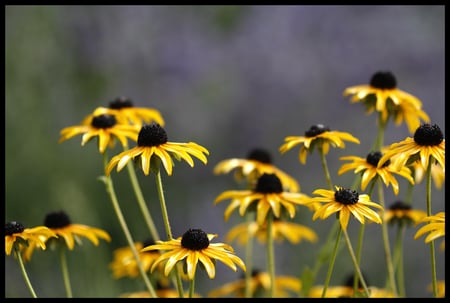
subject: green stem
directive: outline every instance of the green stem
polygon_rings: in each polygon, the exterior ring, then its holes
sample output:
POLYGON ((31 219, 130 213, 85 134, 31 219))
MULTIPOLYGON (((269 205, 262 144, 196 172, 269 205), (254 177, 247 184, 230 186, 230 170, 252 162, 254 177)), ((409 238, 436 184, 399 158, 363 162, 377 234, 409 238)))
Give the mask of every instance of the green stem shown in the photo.
POLYGON ((33 298, 37 298, 37 296, 34 290, 29 278, 26 270, 20 253, 18 249, 16 244, 14 244, 14 251, 19 263, 19 265, 21 269, 22 274, 25 280, 25 282, 33 298))
POLYGON ((376 140, 374 143, 373 148, 373 150, 380 151, 383 146, 384 139, 384 135, 386 127, 388 122, 388 118, 387 117, 386 121, 382 121, 381 115, 383 114, 379 113, 377 121, 379 126, 376 140))
POLYGON ((274 298, 275 292, 275 268, 274 247, 274 242, 272 230, 273 216, 270 212, 267 216, 267 250, 268 266, 268 270, 270 278, 270 290, 269 294, 270 298, 274 298))
MULTIPOLYGON (((156 298, 156 292, 151 284, 148 276, 143 268, 139 255, 134 244, 134 241, 129 230, 118 202, 115 192, 112 180, 110 176, 104 176, 102 179, 106 186, 106 190, 110 197, 112 204, 114 210, 127 240, 129 246, 135 258, 138 268, 143 279, 152 297, 156 298)), ((108 161, 107 157, 105 152, 104 157, 104 166, 106 169, 108 161)))
POLYGON ((195 285, 195 277, 191 280, 190 281, 189 294, 189 298, 193 298, 194 291, 195 285))
POLYGON ((246 267, 245 276, 245 298, 249 298, 252 297, 251 289, 250 284, 252 277, 252 266, 253 244, 253 238, 250 232, 250 228, 251 224, 253 221, 253 213, 251 212, 246 212, 247 236, 247 240, 245 248, 246 267))
POLYGON ((398 228, 394 249, 394 266, 396 274, 397 280, 398 289, 399 293, 399 297, 405 297, 406 294, 404 280, 403 254, 403 240, 405 228, 405 225, 402 220, 398 228))
MULTIPOLYGON (((338 231, 333 251, 329 265, 324 286, 323 288, 321 298, 325 298, 329 283, 331 279, 331 275, 334 267, 334 265, 337 255, 342 229, 339 223, 338 226, 338 231)), ((339 222, 338 219, 337 222, 339 222)))
MULTIPOLYGON (((433 239, 430 243, 430 259, 431 263, 432 281, 432 288, 434 297, 437 297, 438 293, 437 284, 436 261, 435 256, 435 244, 433 239)), ((432 214, 431 199, 431 167, 433 158, 431 158, 428 164, 427 170, 426 173, 426 192, 427 212, 427 216, 431 216, 432 214)))
POLYGON ((72 292, 69 274, 68 269, 66 254, 65 245, 61 245, 61 243, 57 243, 59 244, 59 250, 61 265, 62 272, 64 284, 66 291, 67 298, 71 298, 73 297, 72 292))
POLYGON ((319 153, 321 158, 321 162, 325 175, 326 181, 330 189, 330 190, 334 190, 333 185, 328 167, 326 158, 322 148, 320 148, 320 152, 319 153))

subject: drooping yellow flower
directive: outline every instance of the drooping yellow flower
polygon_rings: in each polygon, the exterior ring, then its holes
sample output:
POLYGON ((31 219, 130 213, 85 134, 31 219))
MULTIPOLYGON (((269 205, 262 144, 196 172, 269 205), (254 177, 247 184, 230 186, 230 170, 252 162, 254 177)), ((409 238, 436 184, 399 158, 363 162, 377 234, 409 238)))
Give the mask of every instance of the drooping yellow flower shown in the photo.
POLYGON ((365 224, 365 217, 374 222, 380 224, 382 223, 380 216, 373 210, 369 206, 375 207, 383 210, 383 206, 371 201, 369 196, 365 194, 359 195, 356 191, 337 186, 335 186, 336 191, 321 189, 316 190, 312 193, 320 196, 309 199, 313 202, 321 202, 325 203, 316 210, 313 216, 313 220, 320 219, 325 219, 334 213, 338 213, 341 227, 346 230, 351 213, 361 224, 365 224))
POLYGON ((160 250, 164 251, 161 256, 154 261, 151 270, 153 272, 160 262, 167 260, 164 270, 164 275, 167 277, 177 263, 185 259, 186 270, 189 280, 193 280, 195 277, 197 265, 200 261, 207 273, 210 279, 214 279, 215 275, 215 260, 220 261, 235 271, 237 271, 237 264, 242 270, 246 270, 245 264, 239 257, 235 255, 232 247, 227 244, 221 243, 211 243, 210 241, 215 238, 218 234, 207 234, 200 229, 189 229, 180 237, 167 241, 156 241, 157 244, 145 247, 140 251, 160 250))
POLYGON ((179 160, 183 159, 192 167, 195 165, 191 155, 196 157, 206 164, 208 159, 204 156, 209 154, 207 149, 193 142, 183 143, 169 142, 166 131, 158 124, 152 122, 152 124, 142 126, 137 139, 137 146, 121 153, 112 158, 106 168, 107 177, 117 164, 117 171, 122 170, 129 161, 139 156, 141 167, 145 175, 149 175, 151 164, 156 164, 151 160, 159 160, 163 165, 168 175, 172 175, 173 161, 172 156, 179 160))
POLYGON ((10 255, 15 244, 18 248, 21 251, 29 246, 31 242, 38 246, 43 250, 47 249, 46 248, 46 243, 47 239, 58 236, 51 230, 45 226, 39 226, 31 228, 25 228, 24 225, 16 221, 12 221, 5 224, 5 251, 6 255, 10 255))
POLYGON ((337 173, 340 175, 350 170, 354 170, 354 174, 361 173, 362 177, 361 182, 361 190, 365 190, 370 181, 374 180, 379 176, 383 182, 387 187, 391 184, 395 195, 398 195, 399 191, 399 185, 394 175, 395 174, 399 175, 407 179, 412 184, 414 184, 414 180, 411 174, 411 170, 404 165, 399 172, 391 165, 390 161, 386 161, 382 167, 378 167, 378 160, 382 157, 382 153, 378 151, 375 151, 368 154, 366 158, 363 158, 355 156, 349 156, 341 157, 340 160, 348 160, 354 162, 343 164, 337 173))
POLYGON ((445 174, 445 140, 442 132, 436 124, 433 125, 429 124, 422 124, 415 132, 413 138, 409 137, 400 142, 391 144, 378 162, 378 167, 380 167, 393 156, 396 160, 392 163, 398 172, 404 166, 419 160, 423 168, 428 166, 429 161, 437 161, 442 167, 445 174))
POLYGON ((302 144, 299 154, 299 160, 302 164, 306 163, 307 152, 312 153, 316 146, 321 149, 321 150, 324 155, 328 154, 330 145, 333 147, 345 148, 345 144, 344 141, 348 141, 359 144, 360 141, 349 133, 336 131, 332 131, 327 127, 321 124, 312 126, 308 131, 305 132, 305 136, 289 136, 284 139, 285 143, 279 147, 279 151, 283 154, 298 144, 302 144))
POLYGON ((214 203, 215 204, 225 200, 231 199, 231 202, 225 211, 224 216, 224 220, 227 221, 234 210, 239 207, 239 214, 243 217, 250 205, 256 204, 256 219, 258 224, 262 225, 264 222, 270 210, 275 218, 279 218, 282 213, 282 210, 286 210, 292 219, 295 215, 296 212, 295 205, 304 205, 309 201, 309 197, 302 193, 287 192, 283 191, 282 185, 280 179, 274 174, 268 174, 264 173, 258 180, 254 190, 232 190, 224 192, 215 198, 214 203))
MULTIPOLYGON (((436 189, 441 189, 444 183, 445 179, 445 173, 443 167, 438 163, 433 163, 431 167, 431 176, 436 189)), ((426 167, 421 166, 421 161, 415 161, 415 162, 411 164, 412 170, 413 168, 415 183, 417 184, 421 183, 424 179, 424 178, 426 171, 426 167)))
POLYGON ((115 115, 101 114, 92 117, 90 124, 84 124, 76 126, 67 127, 61 130, 59 142, 60 143, 77 135, 83 134, 81 144, 83 146, 94 138, 98 137, 98 146, 99 152, 103 154, 108 146, 111 148, 114 147, 116 138, 120 141, 123 147, 128 147, 128 139, 135 141, 137 140, 138 136, 139 127, 132 125, 118 123, 115 115))
POLYGON ((414 237, 415 240, 427 233, 429 233, 425 239, 425 243, 428 243, 437 239, 437 238, 445 236, 445 212, 438 212, 437 214, 425 217, 421 219, 419 223, 430 222, 420 228, 416 233, 414 237))
POLYGON ((426 212, 422 210, 414 209, 408 204, 398 200, 393 203, 384 213, 384 218, 382 219, 390 224, 398 223, 399 225, 405 223, 406 225, 419 224, 420 220, 426 217, 426 212))
POLYGON ((235 180, 240 181, 243 179, 247 180, 252 188, 256 183, 258 178, 265 173, 272 174, 276 174, 282 182, 283 187, 290 191, 295 192, 300 191, 300 187, 297 181, 292 177, 272 164, 272 157, 266 149, 256 148, 251 150, 247 157, 248 158, 233 158, 220 161, 214 168, 214 174, 226 174, 235 169, 235 175, 234 173, 235 180))

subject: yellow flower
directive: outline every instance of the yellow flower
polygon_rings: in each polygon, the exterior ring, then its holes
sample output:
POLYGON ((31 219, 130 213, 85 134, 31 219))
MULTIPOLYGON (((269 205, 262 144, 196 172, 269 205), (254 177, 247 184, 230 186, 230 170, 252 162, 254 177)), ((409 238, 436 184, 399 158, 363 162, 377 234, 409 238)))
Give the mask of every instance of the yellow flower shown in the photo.
POLYGON ((22 250, 28 246, 32 242, 39 247, 44 250, 46 249, 46 239, 53 237, 57 237, 57 235, 46 226, 39 226, 32 228, 26 228, 20 223, 16 221, 12 221, 5 224, 5 251, 6 255, 10 255, 14 245, 17 245, 18 249, 22 250))
POLYGON ((299 160, 302 164, 306 164, 306 158, 308 151, 311 153, 317 145, 321 150, 324 155, 328 154, 330 145, 333 147, 345 148, 345 144, 344 141, 350 141, 359 144, 360 141, 349 133, 336 131, 332 131, 324 125, 319 124, 313 126, 307 131, 305 132, 305 136, 289 136, 284 139, 285 143, 280 146, 279 150, 282 154, 299 144, 303 144, 299 153, 299 160))
MULTIPOLYGON (((306 226, 289 222, 283 220, 275 219, 273 222, 272 227, 273 239, 281 243, 285 239, 286 239, 293 244, 299 244, 303 239, 312 242, 317 242, 317 235, 313 230, 306 226)), ((249 240, 247 230, 249 230, 250 237, 255 237, 262 244, 266 243, 267 239, 267 225, 264 221, 263 225, 256 224, 258 222, 251 222, 249 223, 241 223, 229 230, 229 231, 225 237, 226 242, 230 242, 237 240, 240 245, 245 245, 249 240)))
POLYGON ((428 243, 440 237, 445 236, 445 212, 440 212, 434 215, 428 216, 421 219, 419 223, 428 222, 429 223, 421 227, 416 233, 414 237, 415 240, 427 233, 429 233, 425 239, 425 243, 428 243))
POLYGON ((259 225, 263 224, 270 210, 272 212, 275 218, 280 218, 282 208, 288 211, 290 218, 294 217, 296 212, 295 205, 304 205, 310 198, 306 195, 301 193, 283 192, 281 181, 275 174, 268 174, 264 173, 258 180, 254 190, 236 190, 226 191, 215 198, 214 203, 215 204, 231 198, 231 202, 225 211, 224 218, 226 222, 233 211, 234 210, 239 207, 239 213, 242 217, 250 205, 255 202, 257 215, 257 221, 259 225))
POLYGON ((416 131, 413 138, 409 137, 402 141, 397 143, 391 144, 379 161, 377 166, 380 167, 392 157, 395 157, 393 164, 397 170, 401 170, 402 166, 412 163, 420 159, 421 167, 428 167, 429 159, 434 159, 443 167, 443 173, 445 173, 445 139, 438 125, 422 124, 416 131))
MULTIPOLYGON (((155 291, 156 293, 156 297, 159 298, 179 298, 179 294, 177 290, 169 287, 163 287, 159 285, 158 284, 155 291)), ((120 296, 122 298, 152 298, 151 294, 147 291, 140 291, 136 292, 126 293, 120 296)), ((195 298, 201 298, 200 294, 194 293, 192 297, 195 298)), ((185 298, 189 298, 189 294, 185 292, 184 296, 185 298)))
POLYGON ((297 181, 286 173, 273 165, 271 157, 268 151, 259 148, 251 150, 251 151, 246 159, 238 158, 233 158, 221 161, 215 167, 213 172, 217 175, 220 174, 229 173, 231 170, 236 169, 234 176, 238 182, 244 178, 249 182, 250 186, 254 186, 258 178, 265 173, 271 174, 273 173, 277 175, 286 189, 293 192, 297 192, 300 191, 300 187, 297 181))
POLYGON ((204 154, 208 155, 209 153, 207 149, 193 142, 185 143, 168 142, 167 132, 158 124, 152 123, 152 124, 143 126, 140 131, 137 141, 137 146, 121 153, 112 158, 106 168, 106 175, 108 176, 116 164, 117 166, 117 171, 122 170, 129 161, 138 157, 140 157, 141 168, 146 176, 150 173, 151 161, 153 159, 161 161, 169 176, 172 174, 173 162, 172 156, 179 160, 183 159, 192 167, 195 165, 190 154, 198 158, 205 164, 207 163, 207 159, 204 154))
POLYGON ((396 201, 390 206, 388 210, 384 212, 384 216, 383 220, 391 224, 396 223, 402 224, 404 222, 409 225, 410 224, 418 224, 422 218, 426 217, 426 212, 422 210, 412 209, 411 206, 401 201, 396 201))
MULTIPOLYGON (((437 282, 437 298, 445 298, 445 280, 440 280, 438 281, 437 282)), ((430 284, 427 286, 427 290, 431 293, 433 292, 432 289, 432 284, 430 284)))
MULTIPOLYGON (((289 276, 275 276, 275 292, 274 296, 278 298, 289 297, 298 293, 301 288, 301 282, 298 278, 289 276)), ((240 279, 229 283, 227 283, 220 287, 215 289, 208 293, 208 297, 213 298, 221 297, 233 295, 236 297, 241 298, 245 297, 245 278, 240 279)), ((252 277, 250 281, 250 292, 253 298, 258 297, 263 297, 270 288, 270 275, 266 272, 261 272, 257 270, 252 270, 252 277)))
POLYGON ((216 234, 207 234, 200 229, 189 229, 181 237, 167 241, 156 241, 157 244, 148 246, 142 249, 141 252, 152 250, 167 250, 158 258, 154 262, 151 268, 152 273, 161 261, 167 260, 164 270, 164 275, 167 277, 175 265, 180 261, 185 260, 187 274, 189 279, 193 280, 195 277, 197 265, 199 261, 203 266, 207 273, 210 279, 214 279, 215 275, 215 260, 220 261, 235 271, 237 271, 237 264, 242 270, 246 270, 245 264, 240 258, 235 255, 232 247, 223 243, 211 243, 210 241, 216 237, 216 234))
POLYGON ((414 180, 408 167, 403 166, 399 172, 390 165, 390 161, 386 161, 382 167, 378 167, 378 161, 382 156, 382 152, 376 151, 368 154, 366 158, 363 158, 355 156, 349 156, 341 157, 340 160, 348 160, 353 162, 342 165, 338 172, 338 176, 350 170, 354 169, 355 174, 362 172, 361 186, 361 190, 365 190, 370 181, 379 176, 387 187, 391 184, 395 195, 398 195, 399 189, 399 184, 393 174, 397 174, 407 179, 412 184, 414 184, 414 180))
POLYGON ((137 141, 139 128, 137 126, 121 124, 119 123, 114 115, 100 114, 102 115, 93 116, 90 124, 84 124, 76 126, 67 127, 61 130, 59 142, 60 143, 77 135, 83 134, 81 145, 83 146, 93 138, 98 137, 98 144, 99 152, 103 154, 108 146, 111 148, 115 146, 115 139, 118 139, 124 147, 128 146, 128 138, 134 141, 137 141))
POLYGON ((368 115, 374 111, 380 112, 382 121, 387 121, 389 114, 393 116, 397 125, 405 120, 411 133, 420 123, 420 118, 425 122, 429 122, 429 117, 425 112, 421 111, 422 103, 418 98, 404 91, 397 88, 397 82, 395 76, 390 72, 379 71, 371 77, 370 84, 358 85, 349 87, 344 90, 344 96, 352 95, 351 99, 351 103, 362 102, 366 107, 368 115))
POLYGON ((109 107, 98 107, 92 114, 88 116, 83 120, 82 124, 87 125, 91 124, 91 122, 94 116, 105 114, 115 116, 119 120, 121 124, 130 124, 138 126, 140 128, 143 124, 143 122, 148 124, 154 122, 164 126, 164 120, 158 110, 150 108, 138 107, 134 107, 132 100, 128 98, 124 97, 120 97, 115 99, 109 103, 109 107))
POLYGON ((374 222, 380 224, 382 223, 380 216, 373 210, 369 206, 375 207, 380 209, 384 209, 378 204, 370 201, 370 197, 364 194, 360 195, 355 191, 341 187, 335 185, 336 191, 321 189, 316 190, 312 193, 322 196, 310 198, 312 202, 324 202, 325 204, 319 207, 315 212, 313 216, 313 220, 319 219, 325 219, 334 213, 338 213, 341 227, 345 230, 347 227, 350 216, 352 213, 361 224, 365 224, 365 217, 374 222))
MULTIPOLYGON (((443 184, 444 184, 445 178, 445 173, 443 167, 438 163, 433 163, 431 167, 431 176, 434 184, 437 189, 441 189, 443 184)), ((426 171, 426 167, 421 166, 421 161, 416 161, 410 165, 413 168, 414 174, 415 183, 418 184, 422 182, 424 178, 426 171)))

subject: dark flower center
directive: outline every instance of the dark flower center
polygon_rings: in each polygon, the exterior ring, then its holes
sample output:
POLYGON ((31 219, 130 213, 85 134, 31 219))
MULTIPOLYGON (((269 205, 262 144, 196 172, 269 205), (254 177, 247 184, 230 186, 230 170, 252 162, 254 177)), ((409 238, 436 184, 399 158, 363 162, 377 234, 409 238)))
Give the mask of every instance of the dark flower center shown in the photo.
POLYGON ((271 156, 266 150, 255 148, 257 149, 250 150, 252 151, 248 154, 247 159, 252 160, 254 160, 263 163, 270 164, 271 162, 271 156))
MULTIPOLYGON (((349 287, 353 287, 355 281, 354 280, 355 278, 353 274, 350 274, 345 281, 344 285, 349 287)), ((361 282, 361 279, 358 279, 358 288, 362 288, 363 286, 361 282)), ((364 280, 365 280, 367 285, 369 285, 367 281, 367 279, 365 275, 363 273, 364 280)))
POLYGON ((207 248, 209 245, 209 241, 208 237, 206 233, 200 229, 190 229, 184 233, 182 237, 181 242, 182 247, 192 250, 201 250, 207 248))
POLYGON ((259 177, 256 185, 255 192, 267 194, 270 193, 281 193, 283 189, 282 184, 279 178, 274 174, 269 174, 265 173, 259 177))
POLYGON ((313 137, 323 133, 327 131, 330 131, 329 127, 327 127, 321 124, 319 124, 311 126, 309 130, 305 132, 305 136, 308 137, 313 137))
POLYGON ((69 217, 64 211, 61 211, 57 212, 52 212, 47 214, 44 221, 44 225, 49 228, 62 228, 67 226, 71 224, 71 222, 69 217))
POLYGON ((148 247, 146 246, 154 245, 155 243, 155 241, 151 238, 149 238, 144 241, 143 242, 143 247, 148 247))
POLYGON ((112 127, 116 124, 116 120, 114 116, 110 115, 102 114, 103 115, 94 116, 92 120, 91 125, 96 128, 103 128, 103 129, 112 127))
POLYGON ((11 222, 5 224, 5 236, 9 236, 14 234, 23 232, 25 228, 21 223, 15 221, 11 221, 11 222))
POLYGON ((355 204, 357 203, 359 199, 359 195, 356 191, 348 189, 343 188, 336 191, 334 196, 335 200, 336 201, 346 205, 355 204))
POLYGON ((411 208, 411 206, 402 201, 396 201, 388 208, 391 210, 410 210, 411 208))
POLYGON ((438 145, 443 141, 444 137, 442 132, 439 127, 435 123, 434 125, 426 124, 421 124, 423 125, 419 126, 415 132, 414 136, 414 140, 418 145, 425 146, 433 146, 438 145))
MULTIPOLYGON (((377 167, 379 161, 383 155, 381 152, 377 151, 373 152, 372 152, 367 155, 366 160, 367 162, 375 167, 377 167)), ((382 167, 385 167, 389 165, 390 164, 390 160, 388 160, 384 163, 383 163, 382 167)))
POLYGON ((388 71, 384 72, 380 71, 373 75, 370 81, 370 85, 373 87, 380 89, 392 89, 396 88, 397 84, 395 76, 390 72, 388 71))
POLYGON ((158 124, 157 123, 153 123, 148 125, 144 125, 141 129, 138 136, 137 145, 140 146, 147 146, 149 147, 154 146, 158 146, 167 142, 168 140, 167 134, 165 130, 158 124))
POLYGON ((119 97, 109 102, 109 108, 114 109, 119 109, 133 107, 133 103, 132 103, 131 99, 124 97, 119 97))

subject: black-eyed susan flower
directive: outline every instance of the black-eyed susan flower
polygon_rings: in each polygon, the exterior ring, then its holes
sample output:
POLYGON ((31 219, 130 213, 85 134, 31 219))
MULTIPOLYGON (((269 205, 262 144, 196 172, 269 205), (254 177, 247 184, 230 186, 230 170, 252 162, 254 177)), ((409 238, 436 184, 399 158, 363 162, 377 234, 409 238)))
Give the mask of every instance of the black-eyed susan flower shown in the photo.
MULTIPOLYGON (((300 292, 301 288, 301 282, 298 278, 290 276, 281 275, 275 277, 275 292, 274 297, 282 298, 294 296, 300 292)), ((234 297, 241 298, 245 297, 245 287, 246 283, 244 278, 225 284, 215 289, 208 293, 208 297, 212 298, 223 297, 228 297, 231 295, 234 297)), ((253 298, 258 297, 262 297, 270 288, 270 277, 269 273, 260 271, 256 269, 253 269, 249 285, 251 294, 253 298)))
POLYGON ((422 167, 428 167, 429 161, 437 161, 443 169, 444 174, 445 172, 445 140, 442 132, 437 124, 422 124, 415 132, 413 138, 409 137, 400 142, 391 144, 380 159, 377 166, 380 167, 392 157, 395 157, 395 161, 393 161, 393 166, 400 171, 402 166, 410 164, 416 161, 420 160, 422 167))
POLYGON ((148 124, 154 122, 164 126, 164 120, 160 112, 153 108, 135 107, 132 100, 126 97, 119 97, 109 102, 109 107, 99 107, 90 115, 85 118, 82 123, 86 125, 91 124, 93 117, 104 114, 108 115, 112 115, 116 117, 122 124, 129 124, 136 125, 140 127, 145 123, 148 124))
POLYGON ((399 175, 407 179, 412 184, 414 184, 414 180, 411 171, 407 166, 403 166, 399 172, 391 165, 390 161, 386 161, 382 167, 378 167, 378 162, 382 155, 380 151, 369 152, 366 158, 363 158, 355 156, 349 156, 341 157, 340 160, 345 160, 352 161, 351 163, 347 163, 342 165, 338 172, 338 176, 350 170, 354 170, 355 174, 361 173, 362 176, 361 181, 361 190, 365 190, 370 181, 374 180, 379 176, 383 182, 387 187, 391 184, 395 195, 398 195, 399 189, 399 185, 394 175, 399 175))
POLYGON ((337 131, 331 131, 330 128, 321 124, 317 125, 313 125, 309 130, 305 132, 305 136, 289 136, 284 139, 285 143, 279 147, 279 151, 283 154, 298 144, 302 144, 299 154, 299 160, 302 164, 306 163, 307 152, 312 153, 315 148, 320 148, 324 155, 328 154, 330 145, 333 147, 345 148, 345 141, 347 141, 359 144, 361 141, 349 133, 337 131))
MULTIPOLYGON (((272 223, 272 232, 274 240, 280 243, 286 240, 293 244, 297 244, 304 240, 311 242, 316 242, 318 238, 316 233, 310 228, 304 225, 298 224, 275 218, 272 223)), ((259 242, 263 244, 267 242, 267 225, 265 221, 262 226, 255 222, 251 222, 249 223, 245 222, 238 225, 229 230, 225 237, 225 242, 232 242, 236 240, 240 245, 245 245, 250 240, 249 235, 251 238, 255 237, 259 242)))
MULTIPOLYGON (((434 185, 437 189, 441 189, 444 183, 445 179, 445 173, 443 167, 438 163, 433 163, 431 167, 431 175, 434 185)), ((413 172, 415 183, 417 184, 421 183, 424 179, 424 177, 426 172, 426 168, 425 168, 421 165, 421 161, 415 161, 415 162, 411 164, 412 169, 414 173, 413 172)))
POLYGON ((129 161, 139 156, 141 167, 145 175, 150 174, 151 162, 154 166, 160 164, 154 160, 159 160, 163 165, 168 175, 172 175, 173 161, 172 156, 180 161, 181 159, 185 160, 192 168, 195 165, 191 155, 199 159, 205 164, 208 162, 206 157, 209 153, 207 149, 193 142, 183 143, 169 142, 166 131, 159 124, 154 123, 144 126, 140 129, 137 141, 137 146, 121 153, 112 158, 106 168, 107 177, 116 165, 118 171, 122 170, 129 161))
POLYGON ((244 179, 249 183, 252 188, 255 185, 257 180, 262 174, 266 173, 270 174, 274 173, 278 176, 282 183, 283 187, 290 191, 297 192, 301 189, 297 181, 292 177, 272 164, 272 158, 270 154, 267 150, 260 148, 256 148, 251 150, 246 158, 232 158, 221 161, 215 166, 213 171, 215 175, 229 173, 230 171, 235 170, 234 177, 238 182, 244 179))
POLYGON ((153 272, 160 262, 167 261, 164 268, 164 275, 168 276, 176 264, 181 261, 185 260, 186 270, 189 280, 193 280, 195 277, 197 265, 200 261, 207 273, 210 279, 214 279, 215 275, 215 261, 220 261, 235 271, 237 271, 237 264, 242 270, 246 270, 245 264, 239 257, 234 254, 234 250, 230 245, 222 243, 211 243, 211 240, 218 236, 215 234, 208 234, 200 229, 189 229, 180 237, 167 241, 156 241, 157 244, 145 247, 140 251, 159 250, 166 251, 157 259, 153 263, 151 270, 153 272))
POLYGON ((326 203, 320 206, 315 212, 313 216, 313 220, 320 219, 325 219, 334 213, 338 213, 339 220, 342 229, 346 230, 351 213, 361 224, 365 224, 365 218, 381 225, 382 221, 378 213, 377 213, 368 206, 379 208, 377 209, 384 209, 381 205, 371 201, 369 196, 365 194, 359 194, 356 191, 341 187, 335 185, 336 191, 321 189, 316 190, 312 193, 320 196, 311 198, 312 202, 326 203))
MULTIPOLYGON (((445 212, 438 212, 437 214, 425 217, 421 219, 419 223, 428 222, 428 223, 420 228, 416 233, 414 237, 415 240, 427 233, 428 233, 424 241, 428 243, 437 239, 438 238, 445 236, 445 212)), ((444 245, 444 242, 441 243, 444 245)), ((443 245, 441 248, 443 249, 443 245)))
POLYGON ((402 201, 396 200, 384 213, 383 220, 390 224, 407 225, 418 224, 422 218, 426 217, 426 212, 422 210, 414 209, 408 204, 402 201))
POLYGON ((46 243, 47 239, 58 236, 51 230, 45 226, 38 226, 31 228, 25 228, 24 225, 16 221, 12 221, 5 224, 5 251, 6 255, 10 255, 15 244, 20 252, 25 248, 29 246, 31 242, 39 247, 44 250, 46 249, 46 243))
POLYGON ((132 125, 118 123, 116 116, 107 114, 101 114, 92 117, 89 124, 85 124, 67 127, 61 130, 59 142, 60 143, 77 135, 83 134, 81 144, 83 146, 97 136, 98 140, 98 146, 99 152, 103 154, 108 146, 111 148, 114 147, 116 139, 120 141, 123 147, 128 147, 128 139, 136 141, 138 137, 139 127, 132 125))
POLYGON ((256 204, 256 220, 259 225, 263 224, 270 210, 272 212, 275 218, 279 218, 282 213, 282 210, 286 210, 290 217, 290 218, 294 218, 296 211, 295 205, 304 205, 309 201, 309 197, 302 193, 287 192, 283 190, 280 179, 274 174, 270 174, 264 173, 258 180, 254 190, 232 190, 224 192, 215 198, 214 203, 215 204, 225 200, 231 199, 231 202, 225 211, 224 216, 225 221, 227 221, 232 212, 239 207, 239 214, 243 217, 250 205, 256 204))
POLYGON ((391 113, 398 125, 405 118, 409 128, 421 123, 419 119, 423 119, 427 123, 429 119, 425 112, 421 112, 422 103, 418 98, 404 91, 397 88, 397 81, 394 75, 389 71, 377 71, 372 77, 369 84, 359 85, 349 87, 344 90, 344 96, 352 95, 351 100, 352 103, 361 102, 365 105, 367 114, 371 114, 374 110, 380 113, 382 121, 386 121, 391 113))

